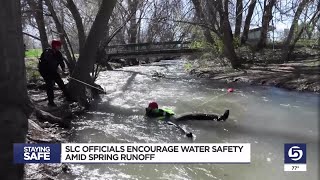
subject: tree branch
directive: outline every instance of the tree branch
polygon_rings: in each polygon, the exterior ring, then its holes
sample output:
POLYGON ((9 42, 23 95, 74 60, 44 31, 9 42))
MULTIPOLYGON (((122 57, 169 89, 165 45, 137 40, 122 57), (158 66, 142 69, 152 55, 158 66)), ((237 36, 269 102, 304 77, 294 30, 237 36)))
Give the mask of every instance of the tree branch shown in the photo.
POLYGON ((41 39, 40 38, 25 32, 22 32, 23 34, 33 38, 39 41, 41 41, 41 39))

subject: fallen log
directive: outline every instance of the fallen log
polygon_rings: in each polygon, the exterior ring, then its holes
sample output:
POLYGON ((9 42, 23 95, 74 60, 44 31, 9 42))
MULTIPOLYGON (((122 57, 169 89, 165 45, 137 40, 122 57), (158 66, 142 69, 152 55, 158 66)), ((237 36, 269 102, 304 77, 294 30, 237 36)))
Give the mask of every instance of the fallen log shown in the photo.
POLYGON ((37 124, 37 123, 30 119, 28 119, 28 133, 26 137, 28 141, 29 140, 38 143, 45 143, 58 142, 58 140, 47 131, 45 130, 37 124))
POLYGON ((49 123, 53 124, 57 124, 61 127, 65 128, 69 128, 71 124, 71 120, 69 119, 57 117, 45 111, 35 108, 35 114, 39 121, 42 122, 48 121, 49 123))

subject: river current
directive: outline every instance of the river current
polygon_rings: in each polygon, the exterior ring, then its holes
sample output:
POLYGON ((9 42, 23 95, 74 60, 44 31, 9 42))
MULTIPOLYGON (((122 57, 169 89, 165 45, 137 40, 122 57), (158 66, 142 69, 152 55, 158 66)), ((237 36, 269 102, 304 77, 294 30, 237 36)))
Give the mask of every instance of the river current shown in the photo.
POLYGON ((127 67, 113 71, 101 72, 97 82, 107 91, 107 95, 101 95, 102 100, 92 109, 73 123, 74 133, 70 138, 70 142, 81 143, 251 143, 251 164, 245 164, 70 164, 71 174, 60 175, 61 179, 159 179, 187 180, 192 179, 255 180, 259 179, 270 180, 298 180, 302 179, 317 180, 319 167, 319 129, 318 108, 319 94, 295 92, 271 87, 220 83, 205 79, 200 79, 189 75, 184 71, 184 60, 164 60, 160 62, 141 66, 127 67), (144 116, 145 107, 152 101, 157 101, 159 106, 170 108, 178 115, 192 112, 221 114, 228 108, 231 114, 226 122, 200 121, 190 121, 179 124, 184 128, 193 133, 196 137, 192 140, 181 135, 179 131, 172 127, 159 122, 146 120, 144 116), (284 172, 283 168, 284 162, 284 143, 307 143, 307 172, 284 172), (233 93, 226 93, 229 87, 236 89, 233 93), (154 77, 155 74, 163 74, 165 77, 154 77))

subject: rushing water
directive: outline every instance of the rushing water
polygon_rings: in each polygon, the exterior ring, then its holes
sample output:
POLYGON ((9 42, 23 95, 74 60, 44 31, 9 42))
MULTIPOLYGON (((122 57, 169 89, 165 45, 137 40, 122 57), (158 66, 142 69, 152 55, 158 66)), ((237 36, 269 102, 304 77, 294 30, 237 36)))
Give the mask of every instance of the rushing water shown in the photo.
POLYGON ((115 71, 102 72, 98 81, 107 91, 107 95, 102 96, 102 101, 91 111, 74 123, 75 132, 69 141, 88 143, 129 143, 136 142, 143 143, 147 142, 154 143, 182 143, 186 142, 201 143, 251 143, 251 163, 242 165, 236 164, 106 164, 71 164, 71 175, 62 175, 60 179, 203 179, 250 180, 263 179, 278 180, 287 179, 294 180, 303 179, 314 180, 318 179, 319 160, 318 117, 318 94, 292 92, 276 88, 223 84, 204 79, 197 79, 184 72, 183 61, 173 60, 175 61, 163 61, 145 66, 128 67, 115 71), (174 128, 159 122, 149 122, 144 117, 144 109, 150 101, 157 101, 160 106, 172 108, 178 114, 190 112, 200 112, 223 113, 225 109, 230 109, 230 117, 226 122, 222 123, 203 121, 186 122, 181 126, 195 134, 195 139, 192 141, 184 137, 174 128), (283 166, 284 159, 283 153, 284 143, 307 143, 307 172, 283 172, 283 166), (156 72, 165 74, 165 78, 156 78, 151 76, 156 72), (226 89, 230 86, 236 89, 234 93, 226 93, 226 89))

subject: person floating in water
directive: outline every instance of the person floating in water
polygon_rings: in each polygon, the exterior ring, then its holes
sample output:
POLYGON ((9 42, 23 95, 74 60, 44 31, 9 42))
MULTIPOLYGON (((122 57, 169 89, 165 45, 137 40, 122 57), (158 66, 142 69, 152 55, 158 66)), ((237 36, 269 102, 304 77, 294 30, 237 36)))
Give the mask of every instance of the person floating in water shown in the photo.
POLYGON ((198 120, 208 120, 223 121, 227 120, 227 119, 229 115, 229 110, 226 110, 224 114, 220 116, 219 116, 215 114, 189 114, 178 117, 174 117, 174 113, 172 110, 168 109, 161 109, 159 108, 157 103, 155 102, 151 102, 146 109, 146 116, 150 118, 156 118, 164 120, 167 124, 172 125, 173 125, 177 128, 185 135, 189 138, 192 138, 193 136, 192 132, 188 132, 176 124, 171 121, 172 120, 177 121, 198 120))
POLYGON ((226 121, 229 116, 229 110, 226 110, 223 115, 219 116, 215 114, 198 114, 200 113, 193 114, 189 114, 178 117, 174 117, 174 113, 172 110, 168 109, 161 109, 159 108, 157 103, 155 102, 151 102, 146 109, 146 116, 150 118, 160 118, 166 120, 184 121, 191 120, 207 120, 222 121, 226 121))

